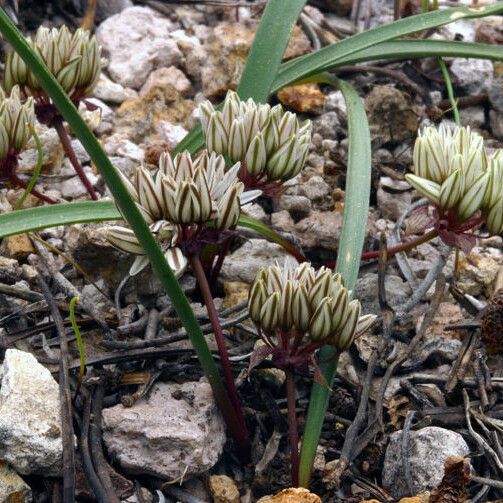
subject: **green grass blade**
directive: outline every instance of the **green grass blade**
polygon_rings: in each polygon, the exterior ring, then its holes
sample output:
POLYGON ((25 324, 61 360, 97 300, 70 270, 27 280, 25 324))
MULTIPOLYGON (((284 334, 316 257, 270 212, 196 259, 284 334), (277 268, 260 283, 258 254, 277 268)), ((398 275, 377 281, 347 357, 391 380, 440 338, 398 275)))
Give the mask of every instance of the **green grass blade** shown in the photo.
POLYGON ((67 225, 81 223, 110 221, 123 219, 113 201, 86 201, 84 202, 66 203, 42 206, 5 213, 0 215, 0 238, 4 238, 9 236, 28 232, 32 232, 43 229, 63 225, 67 225))
POLYGON ((238 226, 249 228, 257 232, 267 239, 280 245, 289 253, 296 258, 299 262, 303 262, 307 260, 300 249, 290 242, 285 239, 279 234, 260 221, 243 214, 239 217, 238 226))
POLYGON ((269 0, 266 5, 243 71, 237 91, 242 99, 252 98, 257 102, 267 102, 271 88, 279 69, 293 29, 302 10, 306 4, 306 0, 269 0))
POLYGON ((434 11, 402 19, 389 24, 368 30, 325 47, 314 53, 300 57, 283 64, 273 86, 274 91, 279 89, 298 80, 303 79, 332 67, 342 59, 378 44, 412 34, 416 32, 435 28, 462 19, 470 19, 503 13, 503 0, 492 5, 475 8, 463 7, 434 11))
MULTIPOLYGON (((336 79, 335 81, 342 92, 347 106, 349 147, 343 222, 338 250, 336 270, 343 275, 345 284, 348 289, 353 290, 357 278, 368 215, 371 171, 371 152, 370 133, 363 102, 356 92, 349 84, 336 79)), ((313 463, 329 399, 330 391, 327 387, 315 382, 313 388, 309 405, 301 452, 299 476, 301 486, 308 487, 313 463)), ((337 360, 320 365, 320 369, 327 383, 331 385, 337 366, 337 360)), ((335 356, 335 349, 329 345, 320 350, 319 361, 327 361, 335 356)))
MULTIPOLYGON (((165 288, 182 323, 187 332, 201 364, 211 384, 217 401, 226 419, 228 426, 239 431, 239 426, 234 416, 232 407, 219 372, 190 305, 142 215, 130 197, 126 188, 101 146, 61 87, 6 14, 3 8, 0 8, 0 31, 29 67, 45 91, 49 95, 84 147, 97 167, 120 208, 145 251, 156 274, 165 288)), ((12 212, 14 219, 16 212, 12 212)))
MULTIPOLYGON (((266 102, 270 94, 270 90, 277 74, 293 28, 307 0, 269 0, 266 5, 244 68, 237 91, 241 98, 246 99, 250 97, 259 102, 266 102)), ((184 150, 188 150, 193 153, 205 146, 201 125, 197 125, 187 135, 173 151, 175 155, 184 150)))
POLYGON ((384 42, 351 55, 341 58, 336 64, 327 66, 324 70, 335 68, 340 66, 356 64, 369 61, 380 60, 402 60, 429 57, 459 57, 480 59, 503 60, 503 51, 501 46, 453 41, 427 40, 397 40, 399 41, 384 42))

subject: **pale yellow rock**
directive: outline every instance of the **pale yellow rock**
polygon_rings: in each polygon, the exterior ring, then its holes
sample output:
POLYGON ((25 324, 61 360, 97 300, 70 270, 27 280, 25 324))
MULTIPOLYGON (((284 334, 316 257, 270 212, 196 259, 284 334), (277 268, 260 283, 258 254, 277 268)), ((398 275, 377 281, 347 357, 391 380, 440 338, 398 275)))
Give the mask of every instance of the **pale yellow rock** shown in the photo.
POLYGON ((225 297, 223 303, 223 308, 228 308, 240 303, 248 300, 249 285, 246 283, 238 281, 228 281, 224 283, 225 297))
POLYGON ((24 481, 8 464, 3 461, 0 461, 0 501, 8 503, 32 503, 32 493, 30 488, 24 481))
POLYGON ((239 503, 239 491, 234 480, 226 475, 213 475, 209 477, 209 489, 214 503, 239 503))
POLYGON ((27 234, 18 234, 20 235, 11 236, 3 240, 2 246, 4 255, 11 258, 15 259, 25 257, 31 253, 36 252, 31 241, 27 234))
POLYGON ((290 488, 282 491, 273 496, 266 496, 260 499, 257 503, 321 503, 321 499, 315 494, 304 488, 290 488))

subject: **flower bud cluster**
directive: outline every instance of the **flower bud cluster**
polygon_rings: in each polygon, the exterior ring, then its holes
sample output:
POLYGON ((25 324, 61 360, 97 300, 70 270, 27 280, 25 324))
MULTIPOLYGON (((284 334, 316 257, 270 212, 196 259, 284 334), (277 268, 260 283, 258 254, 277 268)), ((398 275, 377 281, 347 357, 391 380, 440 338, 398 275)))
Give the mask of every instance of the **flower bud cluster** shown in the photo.
POLYGON ((297 175, 303 169, 308 153, 311 135, 311 121, 300 124, 295 114, 284 111, 280 104, 271 108, 269 104, 256 104, 251 98, 246 101, 241 101, 236 92, 229 91, 226 96, 222 111, 215 110, 212 104, 208 101, 202 103, 199 108, 202 127, 205 135, 207 149, 226 156, 234 163, 240 162, 246 173, 246 178, 252 178, 255 182, 283 182, 297 175))
MULTIPOLYGON (((31 46, 35 50, 64 89, 74 101, 88 96, 98 81, 102 66, 101 55, 101 49, 95 37, 85 30, 79 29, 72 35, 66 26, 59 28, 40 27, 37 31, 33 40, 28 36, 28 42, 31 46)), ((19 85, 23 93, 27 96, 41 97, 45 95, 40 84, 35 76, 16 52, 8 54, 4 72, 4 87, 8 93, 15 85, 19 85)))
POLYGON ((35 119, 33 99, 29 99, 24 104, 21 102, 19 89, 16 85, 12 90, 9 97, 0 89, 0 161, 3 161, 11 154, 15 155, 23 149, 31 136, 28 124, 34 124, 35 119))
MULTIPOLYGON (((173 160, 166 152, 162 154, 159 161, 159 168, 154 176, 145 166, 138 167, 132 183, 122 175, 123 180, 130 194, 166 253, 166 258, 175 272, 183 272, 188 262, 178 247, 181 243, 182 237, 188 234, 182 230, 189 228, 193 231, 199 227, 208 224, 219 231, 224 231, 234 227, 238 221, 242 206, 250 202, 260 195, 260 191, 244 191, 244 186, 237 176, 239 164, 226 171, 224 157, 204 152, 194 161, 188 152, 179 153, 173 160)), ((130 229, 118 226, 104 228, 104 235, 114 246, 124 251, 142 257, 134 262, 130 274, 135 274, 145 267, 148 262, 140 245, 134 234, 130 229)))
POLYGON ((251 288, 249 298, 249 309, 250 317, 261 331, 268 337, 276 333, 302 334, 312 343, 335 345, 340 352, 347 349, 353 341, 356 335, 366 330, 375 321, 375 316, 371 315, 360 317, 361 306, 358 300, 350 300, 350 293, 343 285, 341 275, 323 267, 316 271, 309 263, 303 263, 295 269, 286 266, 282 269, 276 265, 260 270, 251 288))
POLYGON ((498 234, 503 231, 503 151, 499 151, 490 159, 484 148, 483 139, 479 134, 463 127, 448 128, 442 125, 438 128, 426 127, 419 135, 415 144, 413 156, 413 174, 406 174, 407 181, 425 196, 443 212, 454 210, 460 222, 464 222, 479 211, 484 215, 490 234, 498 234))

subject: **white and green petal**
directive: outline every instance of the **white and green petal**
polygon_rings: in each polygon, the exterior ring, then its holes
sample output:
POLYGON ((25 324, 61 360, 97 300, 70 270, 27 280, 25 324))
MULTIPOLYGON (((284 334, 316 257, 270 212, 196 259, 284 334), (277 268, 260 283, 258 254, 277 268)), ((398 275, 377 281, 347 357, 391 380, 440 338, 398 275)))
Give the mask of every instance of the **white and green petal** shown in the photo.
POLYGON ((429 199, 432 203, 439 205, 440 195, 440 185, 435 182, 409 173, 405 175, 405 178, 409 184, 413 186, 417 190, 429 199))

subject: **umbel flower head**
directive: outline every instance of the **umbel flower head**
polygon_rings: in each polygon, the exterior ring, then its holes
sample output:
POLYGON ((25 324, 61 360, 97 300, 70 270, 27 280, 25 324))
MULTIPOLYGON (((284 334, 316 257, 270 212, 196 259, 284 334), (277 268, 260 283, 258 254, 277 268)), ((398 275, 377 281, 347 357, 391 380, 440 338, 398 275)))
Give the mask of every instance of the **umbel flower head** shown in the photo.
MULTIPOLYGON (((210 242, 218 242, 222 233, 228 232, 236 226, 243 206, 252 201, 261 194, 259 190, 244 192, 244 184, 237 178, 239 163, 227 171, 223 157, 203 151, 194 161, 188 152, 180 153, 172 160, 168 153, 162 153, 159 162, 159 168, 154 176, 143 166, 138 167, 132 183, 121 175, 132 197, 146 220, 164 252, 169 264, 176 274, 182 274, 187 265, 187 255, 197 253, 201 247, 210 242)), ((119 226, 111 226, 103 229, 105 237, 116 247, 126 252, 137 255, 130 271, 131 275, 138 274, 149 262, 132 230, 119 226)))
POLYGON ((12 90, 8 98, 1 89, 0 93, 0 179, 4 180, 11 179, 15 174, 15 170, 17 166, 17 156, 25 147, 31 136, 28 124, 34 124, 35 119, 33 99, 29 98, 25 103, 21 102, 19 89, 16 85, 12 90))
POLYGON ((226 156, 234 163, 241 162, 240 177, 248 188, 259 188, 268 195, 274 195, 280 190, 281 184, 297 175, 303 168, 307 157, 311 136, 311 121, 300 123, 294 113, 284 111, 280 104, 273 107, 267 104, 257 104, 251 98, 242 102, 236 92, 228 91, 221 111, 217 111, 209 101, 204 102, 199 106, 201 124, 205 135, 207 149, 226 156))
POLYGON ((466 231, 476 228, 485 222, 490 233, 497 234, 503 231, 503 152, 499 151, 490 159, 484 148, 483 139, 478 133, 471 131, 469 127, 455 127, 451 128, 441 125, 438 129, 433 127, 425 128, 419 135, 415 144, 413 158, 413 174, 406 174, 406 180, 427 198, 435 206, 437 213, 437 225, 441 237, 449 244, 457 244, 455 235, 467 237, 466 231))
MULTIPOLYGON (((89 95, 97 83, 102 68, 101 49, 95 37, 87 31, 79 28, 72 36, 66 25, 58 29, 42 27, 38 29, 33 39, 27 39, 32 48, 36 51, 74 103, 78 104, 79 101, 89 95)), ((26 97, 31 96, 35 98, 37 106, 50 105, 50 100, 43 90, 37 79, 17 53, 13 52, 8 55, 5 65, 3 85, 8 93, 16 85, 21 87, 22 94, 26 97)))
POLYGON ((261 356, 266 358, 270 353, 276 366, 290 366, 301 370, 306 368, 314 351, 323 345, 334 345, 338 351, 345 351, 352 343, 355 337, 368 329, 375 320, 375 315, 360 316, 361 307, 358 300, 350 300, 350 293, 343 285, 341 275, 323 267, 316 271, 309 263, 304 263, 295 268, 286 264, 282 269, 276 265, 263 269, 259 272, 250 290, 249 299, 249 316, 256 325, 266 344, 261 356))

